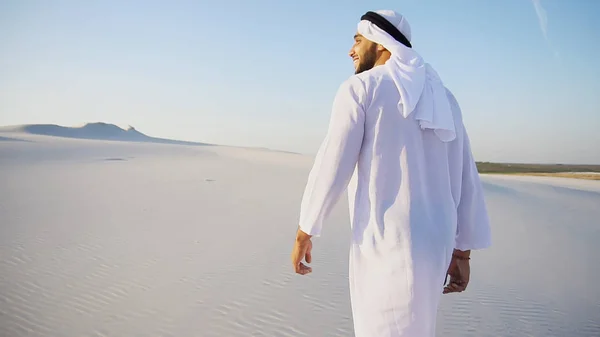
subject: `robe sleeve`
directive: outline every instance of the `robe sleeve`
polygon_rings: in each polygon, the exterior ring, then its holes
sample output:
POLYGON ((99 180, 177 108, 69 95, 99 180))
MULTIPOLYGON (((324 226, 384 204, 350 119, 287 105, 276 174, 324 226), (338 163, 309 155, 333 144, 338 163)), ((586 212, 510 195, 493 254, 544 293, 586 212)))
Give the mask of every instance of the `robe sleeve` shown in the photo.
POLYGON ((463 250, 473 250, 487 248, 491 245, 491 234, 490 223, 484 197, 483 190, 476 164, 472 154, 469 137, 463 127, 463 164, 460 201, 458 207, 458 217, 456 241, 456 249, 463 250))
POLYGON ((365 90, 362 82, 354 76, 340 86, 334 100, 328 130, 316 156, 305 188, 301 205, 299 221, 299 227, 303 232, 317 237, 321 234, 323 223, 347 187, 355 169, 363 139, 365 114, 364 110, 365 90))

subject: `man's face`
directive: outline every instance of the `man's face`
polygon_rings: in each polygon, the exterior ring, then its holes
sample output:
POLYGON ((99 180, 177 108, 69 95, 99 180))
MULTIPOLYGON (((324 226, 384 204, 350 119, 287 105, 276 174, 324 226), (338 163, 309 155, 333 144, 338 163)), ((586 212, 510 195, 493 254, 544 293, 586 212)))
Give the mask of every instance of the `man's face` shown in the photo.
POLYGON ((354 38, 355 42, 350 50, 349 55, 353 60, 356 74, 363 72, 370 69, 374 67, 377 60, 377 44, 373 43, 374 42, 368 40, 358 33, 354 38))

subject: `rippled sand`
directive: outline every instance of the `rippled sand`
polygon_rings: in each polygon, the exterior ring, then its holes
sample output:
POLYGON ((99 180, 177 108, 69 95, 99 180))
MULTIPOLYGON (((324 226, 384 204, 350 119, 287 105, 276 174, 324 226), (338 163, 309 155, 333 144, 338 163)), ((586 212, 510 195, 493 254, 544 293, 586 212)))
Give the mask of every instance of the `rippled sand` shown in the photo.
MULTIPOLYGON (((347 279, 349 233, 346 200, 342 201, 328 222, 322 238, 314 240, 313 274, 304 278, 293 274, 289 259, 302 191, 312 158, 304 156, 267 151, 217 147, 140 144, 78 140, 10 134, 0 145, 0 336, 353 336, 347 279)), ((493 224, 494 248, 473 253, 471 285, 465 294, 445 296, 439 315, 438 336, 600 336, 600 291, 595 282, 600 278, 600 182, 541 177, 482 177, 493 224)))

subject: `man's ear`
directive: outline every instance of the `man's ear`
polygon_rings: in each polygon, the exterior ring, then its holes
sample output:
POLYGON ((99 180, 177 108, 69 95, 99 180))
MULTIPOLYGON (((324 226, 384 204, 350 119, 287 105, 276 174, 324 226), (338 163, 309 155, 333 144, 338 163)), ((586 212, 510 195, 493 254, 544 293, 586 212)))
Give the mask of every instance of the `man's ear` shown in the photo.
POLYGON ((377 51, 381 52, 386 51, 386 48, 381 45, 382 44, 377 44, 377 51))

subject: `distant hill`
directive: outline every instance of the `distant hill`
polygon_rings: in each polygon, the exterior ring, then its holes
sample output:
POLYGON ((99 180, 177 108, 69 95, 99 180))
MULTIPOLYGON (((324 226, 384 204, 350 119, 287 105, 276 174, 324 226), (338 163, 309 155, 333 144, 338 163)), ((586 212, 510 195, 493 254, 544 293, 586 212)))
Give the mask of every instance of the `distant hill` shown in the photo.
POLYGON ((136 142, 145 142, 171 144, 190 145, 212 145, 203 143, 182 141, 152 137, 146 135, 138 131, 132 126, 125 130, 115 125, 101 122, 89 123, 79 127, 68 127, 51 124, 35 124, 23 125, 0 127, 0 132, 13 132, 58 137, 84 139, 136 142))

